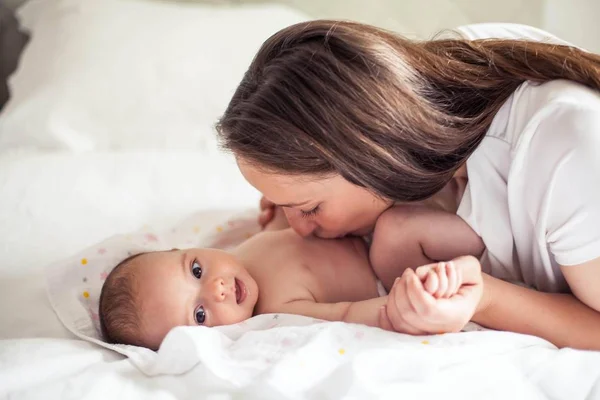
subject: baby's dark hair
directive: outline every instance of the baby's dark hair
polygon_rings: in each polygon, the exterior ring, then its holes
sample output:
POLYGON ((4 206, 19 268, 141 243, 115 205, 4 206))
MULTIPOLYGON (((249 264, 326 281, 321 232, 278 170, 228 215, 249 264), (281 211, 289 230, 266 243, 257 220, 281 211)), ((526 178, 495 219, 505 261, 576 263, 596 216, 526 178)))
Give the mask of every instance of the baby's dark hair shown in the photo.
POLYGON ((102 335, 106 342, 116 344, 124 344, 140 346, 145 346, 139 341, 140 335, 140 325, 141 319, 137 305, 137 296, 138 292, 136 282, 136 273, 135 269, 130 268, 134 260, 145 253, 139 253, 131 256, 122 261, 111 271, 103 285, 101 292, 99 303, 99 318, 102 335))

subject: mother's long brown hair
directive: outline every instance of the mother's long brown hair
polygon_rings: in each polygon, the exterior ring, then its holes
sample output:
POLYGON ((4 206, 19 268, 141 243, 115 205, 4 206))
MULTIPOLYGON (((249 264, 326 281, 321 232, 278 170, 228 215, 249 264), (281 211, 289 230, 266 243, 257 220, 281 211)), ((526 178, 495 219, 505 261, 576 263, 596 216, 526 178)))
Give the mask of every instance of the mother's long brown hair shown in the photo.
POLYGON ((383 197, 397 201, 413 201, 427 198, 441 189, 480 143, 498 110, 523 81, 543 82, 556 79, 568 79, 600 90, 600 56, 567 46, 516 40, 479 40, 449 39, 429 41, 412 41, 382 29, 358 23, 322 20, 296 24, 278 32, 264 43, 246 73, 217 127, 223 146, 246 161, 271 171, 288 174, 319 174, 339 173, 346 179, 383 197))

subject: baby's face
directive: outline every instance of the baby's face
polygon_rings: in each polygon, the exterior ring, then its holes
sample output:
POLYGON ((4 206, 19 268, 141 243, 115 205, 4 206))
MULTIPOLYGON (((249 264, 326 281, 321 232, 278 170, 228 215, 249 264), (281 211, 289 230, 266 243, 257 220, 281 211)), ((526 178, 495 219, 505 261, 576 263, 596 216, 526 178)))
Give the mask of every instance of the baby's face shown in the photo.
POLYGON ((213 326, 235 324, 251 317, 258 298, 258 285, 246 269, 235 257, 221 250, 209 249, 190 249, 142 254, 133 261, 132 268, 136 268, 138 295, 142 325, 140 330, 144 342, 148 343, 154 348, 158 348, 167 333, 176 326, 213 326))

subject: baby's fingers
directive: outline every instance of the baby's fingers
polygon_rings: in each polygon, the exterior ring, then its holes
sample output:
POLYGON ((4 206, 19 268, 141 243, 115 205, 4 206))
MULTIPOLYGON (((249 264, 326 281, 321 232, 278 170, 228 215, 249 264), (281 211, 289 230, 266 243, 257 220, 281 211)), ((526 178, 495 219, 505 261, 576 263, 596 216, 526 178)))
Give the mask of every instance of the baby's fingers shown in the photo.
POLYGON ((429 294, 434 295, 437 291, 439 288, 439 280, 437 275, 434 269, 431 269, 427 274, 425 279, 423 283, 424 290, 428 292, 429 294))
POLYGON ((411 276, 407 277, 407 294, 412 308, 419 316, 426 316, 431 314, 435 306, 435 299, 427 292, 425 290, 421 282, 415 274, 411 274, 411 276))
POLYGON ((421 266, 417 268, 416 267, 415 273, 419 279, 423 282, 424 282, 428 275, 431 268, 429 265, 424 265, 426 266, 421 266))
POLYGON ((448 289, 448 278, 446 274, 446 263, 440 262, 435 268, 435 272, 437 276, 438 280, 438 287, 433 296, 436 298, 440 298, 445 297, 448 289))
POLYGON ((446 271, 446 275, 448 279, 448 287, 444 297, 448 298, 457 293, 460 286, 458 278, 458 274, 454 262, 448 262, 445 267, 446 271))
POLYGON ((431 263, 433 264, 428 264, 420 266, 414 270, 415 273, 422 282, 424 282, 428 275, 430 271, 434 269, 438 264, 439 263, 431 263))

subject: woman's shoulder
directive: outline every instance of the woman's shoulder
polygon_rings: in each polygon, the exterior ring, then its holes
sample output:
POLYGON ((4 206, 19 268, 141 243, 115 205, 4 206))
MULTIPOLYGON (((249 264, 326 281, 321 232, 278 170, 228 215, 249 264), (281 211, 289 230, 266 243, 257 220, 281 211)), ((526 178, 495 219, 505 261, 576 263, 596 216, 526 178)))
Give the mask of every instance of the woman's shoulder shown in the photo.
POLYGON ((488 132, 488 136, 496 137, 512 144, 513 149, 529 134, 542 134, 546 131, 571 130, 572 140, 577 131, 586 136, 594 133, 596 137, 600 127, 600 92, 575 82, 564 80, 554 80, 540 84, 527 82, 520 86, 499 111, 488 132))
POLYGON ((537 84, 528 83, 528 87, 542 103, 569 108, 598 109, 600 106, 600 91, 591 88, 579 83, 567 80, 553 80, 541 84, 537 84))
POLYGON ((554 80, 531 88, 531 94, 524 97, 530 103, 526 106, 533 110, 532 120, 529 124, 536 128, 538 134, 547 131, 554 136, 562 135, 565 141, 574 143, 582 141, 587 142, 591 140, 596 143, 600 136, 600 92, 596 90, 574 82, 565 80, 554 80))
POLYGON ((479 23, 460 26, 456 30, 466 38, 470 40, 488 39, 526 40, 567 45, 571 44, 546 31, 527 25, 511 23, 479 23))
POLYGON ((553 181, 560 178, 566 185, 573 175, 584 176, 591 181, 597 181, 600 168, 600 93, 581 85, 566 81, 553 81, 537 86, 532 86, 529 93, 525 93, 512 107, 514 115, 507 131, 512 140, 510 144, 511 176, 528 184, 527 196, 534 197, 534 187, 538 186, 537 194, 544 196, 553 181))

